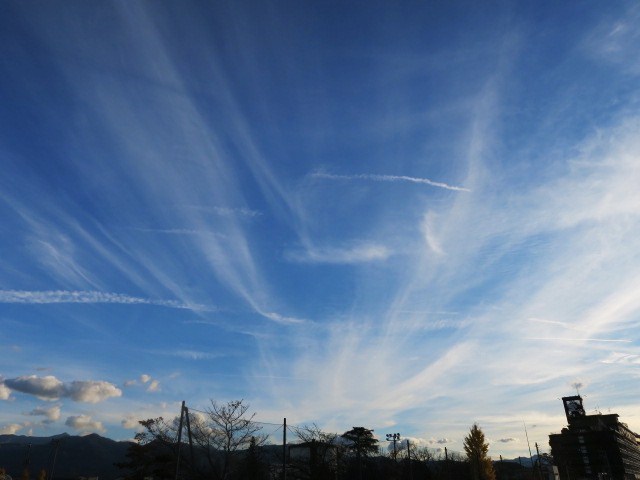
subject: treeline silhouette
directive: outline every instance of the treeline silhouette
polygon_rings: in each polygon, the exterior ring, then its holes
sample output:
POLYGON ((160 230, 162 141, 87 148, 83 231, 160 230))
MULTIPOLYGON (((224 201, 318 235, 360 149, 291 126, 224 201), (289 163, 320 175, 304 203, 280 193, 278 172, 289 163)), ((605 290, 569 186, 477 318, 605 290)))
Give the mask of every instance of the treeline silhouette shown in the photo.
POLYGON ((212 402, 205 410, 191 410, 183 404, 180 417, 165 422, 162 417, 140 421, 143 430, 136 435, 137 443, 131 445, 126 460, 118 465, 123 471, 123 477, 129 480, 173 480, 177 479, 210 480, 478 480, 523 480, 532 478, 532 470, 514 462, 492 462, 487 455, 488 445, 479 426, 473 425, 464 443, 465 453, 442 451, 438 452, 403 439, 397 433, 382 448, 373 431, 364 427, 355 427, 341 434, 325 432, 315 425, 291 426, 259 423, 242 400, 225 403, 212 402), (267 443, 270 435, 277 432, 284 436, 281 445, 267 443))

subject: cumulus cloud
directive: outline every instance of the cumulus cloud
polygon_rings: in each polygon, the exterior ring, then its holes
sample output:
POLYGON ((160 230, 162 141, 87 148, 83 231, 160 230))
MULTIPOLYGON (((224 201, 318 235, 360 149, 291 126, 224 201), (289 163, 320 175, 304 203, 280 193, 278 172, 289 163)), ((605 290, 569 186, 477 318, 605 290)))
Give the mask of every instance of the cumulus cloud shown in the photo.
POLYGON ((65 384, 53 376, 39 377, 35 375, 31 375, 4 380, 4 385, 12 390, 31 395, 43 400, 53 401, 63 398, 70 398, 75 401, 90 403, 98 403, 112 397, 118 397, 122 395, 122 391, 112 384, 104 381, 75 381, 65 384))
POLYGON ((451 439, 445 438, 442 438, 438 439, 431 439, 427 442, 432 445, 434 444, 443 445, 453 443, 455 442, 451 439))
POLYGON ((135 380, 128 380, 124 382, 123 386, 126 388, 131 387, 137 384, 137 381, 135 380))
POLYGON ((0 383, 0 400, 8 400, 10 397, 11 390, 3 383, 0 383))
POLYGON ((122 395, 122 391, 112 384, 104 381, 73 381, 71 384, 65 387, 68 396, 74 400, 79 402, 98 403, 111 397, 118 397, 122 395))
POLYGON ((151 376, 147 374, 142 374, 140 377, 140 382, 144 384, 145 383, 149 382, 151 380, 151 376))
POLYGON ((76 416, 69 416, 65 422, 65 425, 76 430, 81 433, 90 433, 97 432, 104 433, 106 430, 101 422, 93 420, 90 416, 86 415, 80 415, 76 416))
POLYGON ((48 408, 44 407, 38 407, 27 413, 26 415, 33 416, 45 416, 46 418, 43 423, 52 423, 56 421, 60 418, 60 405, 55 405, 48 408))
POLYGON ((148 392, 156 392, 160 390, 160 384, 158 380, 152 380, 149 384, 148 388, 147 389, 148 392))
POLYGON ((49 376, 39 377, 35 375, 23 376, 5 380, 4 385, 12 390, 27 394, 32 395, 44 400, 56 400, 64 396, 64 384, 54 376, 49 376))
POLYGON ((10 424, 0 427, 0 434, 7 435, 12 435, 14 434, 23 428, 25 428, 21 425, 17 424, 10 424))
POLYGON ((132 415, 127 415, 121 422, 122 427, 126 429, 134 429, 138 427, 139 425, 139 421, 132 415))

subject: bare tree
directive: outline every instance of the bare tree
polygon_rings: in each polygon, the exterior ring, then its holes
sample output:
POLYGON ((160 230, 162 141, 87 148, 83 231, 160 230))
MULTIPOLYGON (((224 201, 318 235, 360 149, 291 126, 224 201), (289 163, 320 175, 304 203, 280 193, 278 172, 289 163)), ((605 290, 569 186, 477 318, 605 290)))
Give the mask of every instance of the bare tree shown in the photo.
POLYGON ((290 455, 290 464, 295 468, 297 476, 301 478, 315 479, 335 478, 340 467, 339 460, 341 456, 342 442, 338 442, 338 434, 325 432, 315 424, 306 425, 292 428, 296 436, 302 441, 301 445, 291 447, 301 451, 295 455, 290 455))
POLYGON ((304 425, 300 427, 292 427, 295 434, 302 442, 310 442, 315 441, 330 444, 335 444, 338 437, 338 433, 331 433, 325 432, 316 424, 314 423, 309 425, 304 425))
MULTIPOLYGON (((242 400, 237 400, 221 403, 212 400, 210 406, 203 412, 189 412, 189 422, 195 449, 194 465, 190 464, 190 455, 181 455, 180 469, 179 474, 185 476, 188 472, 191 477, 213 478, 217 480, 229 480, 241 460, 245 461, 251 446, 254 454, 257 446, 265 442, 266 437, 259 434, 262 427, 254 421, 255 413, 249 413, 249 405, 242 400)), ((179 417, 169 422, 160 417, 139 422, 145 430, 135 435, 138 443, 130 448, 128 455, 129 461, 120 465, 132 472, 128 478, 143 478, 147 476, 170 479, 175 476, 179 448, 177 444, 179 425, 179 417)), ((186 442, 186 437, 182 436, 182 443, 186 442)))
POLYGON ((206 409, 204 415, 190 415, 193 440, 204 452, 209 467, 215 479, 227 480, 237 460, 239 451, 248 450, 253 438, 254 446, 265 443, 266 437, 258 434, 262 428, 254 421, 255 413, 248 414, 249 406, 242 400, 235 400, 225 403, 221 403, 211 400, 211 406, 206 409))

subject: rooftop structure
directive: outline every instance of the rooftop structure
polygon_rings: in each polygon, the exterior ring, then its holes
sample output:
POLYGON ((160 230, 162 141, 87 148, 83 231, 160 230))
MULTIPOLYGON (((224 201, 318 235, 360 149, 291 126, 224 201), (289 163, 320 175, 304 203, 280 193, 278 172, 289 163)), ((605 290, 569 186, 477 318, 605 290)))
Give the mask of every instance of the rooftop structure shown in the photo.
POLYGON ((558 467, 561 480, 603 479, 622 480, 640 480, 640 436, 629 429, 627 425, 619 421, 617 414, 602 414, 586 415, 581 396, 562 397, 568 424, 559 434, 550 434, 549 441, 554 462, 558 467))

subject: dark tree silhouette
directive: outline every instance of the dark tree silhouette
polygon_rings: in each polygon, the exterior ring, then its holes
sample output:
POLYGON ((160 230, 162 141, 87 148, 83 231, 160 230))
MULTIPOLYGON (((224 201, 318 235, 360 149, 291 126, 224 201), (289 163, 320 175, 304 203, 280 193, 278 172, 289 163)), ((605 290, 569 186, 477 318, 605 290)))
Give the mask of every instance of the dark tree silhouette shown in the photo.
POLYGON ((486 441, 484 434, 478 425, 474 423, 468 435, 464 440, 464 448, 470 467, 473 480, 495 480, 495 473, 492 462, 488 455, 489 444, 486 441))
POLYGON ((362 480, 363 464, 363 458, 374 455, 378 452, 378 441, 373 435, 373 430, 362 427, 354 427, 340 436, 347 441, 346 446, 347 449, 355 454, 358 474, 358 479, 362 480))
MULTIPOLYGON (((220 404, 212 400, 211 405, 202 415, 189 412, 189 417, 195 454, 194 464, 190 464, 190 455, 186 453, 187 449, 183 447, 180 464, 180 475, 192 478, 196 477, 219 480, 228 480, 245 468, 246 463, 257 459, 257 447, 265 442, 265 437, 258 434, 261 428, 253 419, 255 414, 248 414, 249 405, 240 400, 220 404)), ((163 417, 138 422, 144 427, 144 431, 136 434, 137 444, 133 445, 127 454, 128 461, 118 466, 130 470, 129 478, 138 480, 150 476, 160 479, 174 479, 177 460, 178 417, 171 422, 165 422, 163 417)), ((182 440, 183 446, 188 440, 183 432, 182 440)))

